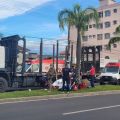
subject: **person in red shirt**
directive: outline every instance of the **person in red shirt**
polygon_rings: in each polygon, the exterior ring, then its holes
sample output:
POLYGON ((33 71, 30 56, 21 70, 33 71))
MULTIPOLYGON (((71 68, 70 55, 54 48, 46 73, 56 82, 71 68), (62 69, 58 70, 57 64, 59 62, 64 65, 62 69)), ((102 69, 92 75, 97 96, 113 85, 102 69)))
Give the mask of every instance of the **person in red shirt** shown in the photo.
POLYGON ((96 74, 95 67, 93 66, 91 66, 91 68, 89 72, 90 72, 90 79, 91 87, 95 87, 94 83, 95 79, 95 72, 96 74))

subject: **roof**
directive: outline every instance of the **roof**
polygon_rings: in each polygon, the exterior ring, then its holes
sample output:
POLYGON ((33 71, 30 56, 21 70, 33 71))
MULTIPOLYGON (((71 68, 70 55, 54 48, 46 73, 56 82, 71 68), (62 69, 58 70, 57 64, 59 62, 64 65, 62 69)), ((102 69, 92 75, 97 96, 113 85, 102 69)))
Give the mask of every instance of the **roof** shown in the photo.
POLYGON ((106 66, 111 67, 109 66, 120 67, 120 62, 111 62, 106 65, 106 66))
POLYGON ((65 51, 61 51, 60 54, 61 55, 65 55, 66 54, 65 51))
POLYGON ((114 4, 102 6, 97 8, 98 11, 100 11, 104 9, 109 9, 115 7, 120 6, 120 3, 116 3, 114 4))

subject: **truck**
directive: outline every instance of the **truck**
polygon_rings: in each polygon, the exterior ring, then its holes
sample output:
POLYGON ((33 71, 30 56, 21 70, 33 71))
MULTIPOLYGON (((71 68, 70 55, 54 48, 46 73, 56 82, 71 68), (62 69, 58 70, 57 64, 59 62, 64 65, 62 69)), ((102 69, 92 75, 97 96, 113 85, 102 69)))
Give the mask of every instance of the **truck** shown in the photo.
POLYGON ((36 62, 36 61, 31 61, 31 65, 26 62, 26 41, 24 37, 22 38, 18 35, 12 35, 14 36, 5 37, 0 40, 0 92, 3 92, 9 90, 26 89, 32 88, 35 87, 40 87, 40 82, 44 77, 44 75, 40 73, 39 69, 38 69, 40 65, 39 64, 37 60, 37 63, 38 64, 33 63, 36 62), (36 73, 35 71, 31 71, 31 67, 32 68, 36 69, 32 64, 37 65, 37 69, 36 73), (19 46, 18 48, 18 43, 21 42, 22 44, 22 48, 21 50, 19 46))
POLYGON ((120 85, 120 62, 110 62, 108 63, 107 63, 104 69, 100 75, 99 77, 100 79, 100 84, 102 85, 108 83, 106 84, 111 84, 120 85))

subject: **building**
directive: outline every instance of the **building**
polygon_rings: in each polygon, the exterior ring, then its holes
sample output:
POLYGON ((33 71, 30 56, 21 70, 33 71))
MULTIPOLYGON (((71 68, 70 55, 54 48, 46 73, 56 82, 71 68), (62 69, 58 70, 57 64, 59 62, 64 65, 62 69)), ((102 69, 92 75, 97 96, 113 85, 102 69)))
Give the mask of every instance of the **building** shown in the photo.
MULTIPOLYGON (((120 24, 120 3, 118 3, 114 0, 99 0, 100 6, 99 4, 99 8, 97 8, 98 14, 99 12, 100 21, 97 29, 95 24, 96 23, 92 22, 88 25, 88 29, 85 33, 82 40, 82 46, 101 46, 100 57, 101 61, 107 59, 109 59, 113 61, 119 61, 120 59, 120 52, 119 47, 120 49, 120 43, 114 44, 111 49, 110 51, 108 48, 108 43, 110 39, 111 38, 115 36, 115 30, 120 24)), ((70 39, 74 44, 74 63, 75 61, 76 51, 76 47, 77 33, 75 27, 71 27, 70 32, 70 39)))

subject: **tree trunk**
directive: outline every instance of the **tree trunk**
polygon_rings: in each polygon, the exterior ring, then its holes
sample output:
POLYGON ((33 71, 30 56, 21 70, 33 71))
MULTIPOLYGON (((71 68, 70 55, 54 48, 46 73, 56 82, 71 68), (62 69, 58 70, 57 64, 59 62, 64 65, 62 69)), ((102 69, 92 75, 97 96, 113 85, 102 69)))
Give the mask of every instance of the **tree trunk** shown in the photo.
POLYGON ((80 31, 81 30, 77 29, 77 39, 76 52, 76 78, 79 84, 80 83, 81 83, 80 71, 81 69, 81 38, 80 31))

